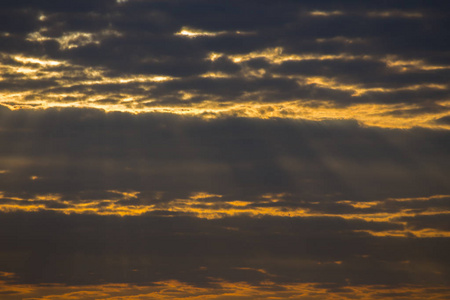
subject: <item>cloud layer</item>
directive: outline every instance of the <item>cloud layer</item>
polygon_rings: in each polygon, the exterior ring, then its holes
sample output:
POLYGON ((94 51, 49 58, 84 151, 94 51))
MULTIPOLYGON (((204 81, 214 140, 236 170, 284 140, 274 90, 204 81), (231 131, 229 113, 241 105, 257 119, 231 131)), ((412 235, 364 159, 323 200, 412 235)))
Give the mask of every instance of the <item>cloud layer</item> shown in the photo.
MULTIPOLYGON (((387 293, 446 295, 435 290, 449 282, 449 222, 449 131, 424 129, 404 130, 360 127, 356 122, 344 121, 322 122, 233 118, 213 120, 164 114, 147 114, 107 113, 92 109, 10 110, 4 107, 0 117, 0 175, 1 247, 0 268, 11 276, 4 289, 16 290, 9 299, 23 298, 27 295, 72 293, 80 299, 92 292, 95 300, 103 292, 106 300, 122 293, 142 293, 139 299, 151 299, 152 292, 164 296, 165 285, 175 285, 177 292, 192 296, 231 294, 251 298, 256 294, 281 297, 333 293, 344 298, 360 294, 376 296, 387 293), (110 283, 125 284, 112 291, 110 283), (150 286, 138 288, 134 284, 150 286), (47 287, 49 283, 61 286, 47 287)), ((179 294, 165 295, 177 298, 179 294)))
POLYGON ((0 5, 0 296, 4 299, 314 299, 447 299, 450 295, 450 194, 449 1, 361 1, 109 0, 47 1, 5 0, 0 5))
POLYGON ((281 3, 245 1, 131 1, 98 1, 62 4, 51 1, 36 3, 30 1, 8 2, 3 5, 4 22, 0 26, 1 53, 2 104, 12 108, 79 107, 92 107, 115 111, 144 112, 166 112, 195 115, 211 118, 234 115, 259 118, 282 117, 320 120, 333 118, 356 119, 365 124, 385 127, 408 128, 416 126, 448 128, 448 123, 438 121, 448 115, 449 103, 448 81, 450 66, 448 62, 448 6, 442 1, 398 1, 394 4, 362 4, 356 1, 346 1, 338 5, 333 1, 285 1, 281 3))

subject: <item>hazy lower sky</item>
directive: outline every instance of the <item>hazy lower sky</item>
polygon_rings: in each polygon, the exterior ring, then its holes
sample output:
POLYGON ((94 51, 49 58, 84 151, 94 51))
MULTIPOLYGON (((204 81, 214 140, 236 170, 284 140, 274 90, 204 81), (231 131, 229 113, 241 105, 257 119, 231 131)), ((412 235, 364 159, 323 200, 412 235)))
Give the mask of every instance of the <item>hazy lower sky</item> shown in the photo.
POLYGON ((339 1, 333 0, 274 0, 3 0, 0 5, 0 298, 5 300, 112 299, 259 299, 344 300, 348 299, 439 300, 450 299, 450 2, 446 0, 339 1))

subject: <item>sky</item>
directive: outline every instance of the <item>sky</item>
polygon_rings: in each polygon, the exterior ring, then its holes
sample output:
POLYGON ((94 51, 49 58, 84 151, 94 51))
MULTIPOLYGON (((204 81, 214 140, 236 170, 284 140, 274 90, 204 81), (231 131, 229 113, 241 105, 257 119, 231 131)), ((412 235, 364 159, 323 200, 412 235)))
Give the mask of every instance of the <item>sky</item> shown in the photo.
POLYGON ((112 299, 288 299, 317 300, 428 299, 450 299, 450 52, 450 2, 445 0, 340 1, 332 0, 75 0, 2 0, 0 8, 0 298, 5 300, 112 299))

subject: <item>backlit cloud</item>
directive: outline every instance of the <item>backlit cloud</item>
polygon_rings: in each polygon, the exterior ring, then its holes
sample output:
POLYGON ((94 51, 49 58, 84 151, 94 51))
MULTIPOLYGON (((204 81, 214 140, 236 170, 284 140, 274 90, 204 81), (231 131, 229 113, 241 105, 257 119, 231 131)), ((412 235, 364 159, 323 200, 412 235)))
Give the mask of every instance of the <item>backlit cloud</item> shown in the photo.
POLYGON ((351 1, 106 0, 50 1, 4 0, 0 5, 0 289, 1 299, 282 299, 445 299, 449 297, 450 269, 450 184, 450 107, 449 4, 445 1, 351 1))

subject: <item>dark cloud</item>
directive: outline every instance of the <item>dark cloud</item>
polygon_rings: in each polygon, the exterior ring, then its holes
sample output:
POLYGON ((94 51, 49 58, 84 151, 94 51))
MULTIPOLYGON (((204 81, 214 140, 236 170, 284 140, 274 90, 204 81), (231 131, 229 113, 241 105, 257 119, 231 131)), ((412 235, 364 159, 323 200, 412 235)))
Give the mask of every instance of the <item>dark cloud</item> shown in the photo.
POLYGON ((436 123, 445 124, 450 124, 450 116, 446 116, 441 118, 440 118, 435 121, 436 123))
POLYGON ((67 12, 72 13, 96 11, 106 7, 114 4, 116 2, 113 0, 98 0, 92 1, 82 0, 75 3, 61 3, 60 1, 52 0, 40 1, 39 3, 32 1, 27 0, 11 1, 7 0, 2 2, 2 7, 6 9, 39 9, 44 11, 57 12, 67 12))
POLYGON ((338 286, 347 285, 342 277, 343 271, 347 281, 357 284, 387 284, 392 285, 418 283, 446 283, 449 279, 447 271, 443 276, 434 275, 430 272, 414 268, 422 263, 441 264, 441 272, 448 263, 447 253, 449 245, 447 239, 434 239, 429 242, 417 239, 397 239, 364 237, 344 234, 348 228, 388 228, 393 226, 349 221, 337 218, 315 218, 307 219, 263 218, 259 219, 237 218, 213 220, 179 217, 170 218, 153 216, 139 217, 108 217, 52 214, 44 213, 10 213, 1 215, 2 240, 8 241, 2 249, 2 269, 17 273, 19 282, 41 283, 97 284, 103 282, 130 282, 145 283, 157 280, 174 279, 200 286, 207 284, 211 277, 234 281, 247 281, 255 283, 266 278, 278 283, 307 282, 312 281, 326 283, 334 282, 338 286), (246 274, 236 268, 248 268, 263 269, 267 274, 246 274), (12 255, 18 257, 23 263, 11 259, 12 255), (410 260, 408 266, 398 261, 410 260), (197 270, 204 266, 203 273, 197 270), (340 238, 335 237, 340 231, 340 238), (368 268, 373 272, 366 272, 368 268))
POLYGON ((3 108, 0 137, 2 161, 0 169, 11 170, 0 189, 6 191, 23 191, 25 186, 35 193, 66 193, 71 191, 120 189, 164 191, 186 195, 193 192, 204 191, 222 195, 233 194, 238 199, 239 195, 290 192, 307 201, 330 194, 339 193, 342 200, 378 200, 390 197, 428 196, 434 194, 448 194, 448 135, 447 131, 413 130, 408 132, 360 127, 352 122, 314 122, 279 120, 226 119, 205 122, 197 118, 186 118, 169 115, 147 114, 135 116, 122 113, 105 113, 100 111, 75 109, 35 111, 10 111, 3 108), (29 176, 38 176, 41 180, 29 181, 29 176), (426 161, 429 168, 421 166, 426 161))
POLYGON ((4 0, 0 5, 0 272, 0 299, 47 299, 56 287, 61 298, 101 299, 114 296, 103 287, 113 283, 116 290, 126 285, 145 298, 145 291, 169 286, 159 293, 174 298, 211 296, 247 299, 263 296, 315 299, 325 294, 342 298, 436 299, 447 297, 450 280, 449 240, 450 138, 448 113, 450 56, 449 1, 341 1, 133 0, 55 1, 4 0), (42 294, 26 294, 23 289, 40 289, 42 294), (247 288, 247 295, 237 293, 247 288))
POLYGON ((449 215, 448 213, 442 213, 444 214, 418 216, 412 217, 403 217, 398 220, 406 222, 408 227, 416 229, 430 229, 430 228, 443 230, 448 231, 450 227, 448 223, 449 215))

